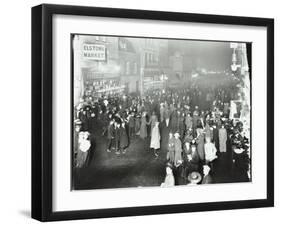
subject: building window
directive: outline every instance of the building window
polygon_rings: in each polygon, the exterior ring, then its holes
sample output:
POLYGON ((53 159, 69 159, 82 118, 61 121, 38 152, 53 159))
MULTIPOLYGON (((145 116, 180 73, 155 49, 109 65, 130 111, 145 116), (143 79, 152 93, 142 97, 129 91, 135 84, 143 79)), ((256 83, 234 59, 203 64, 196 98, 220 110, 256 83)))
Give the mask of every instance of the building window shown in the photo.
POLYGON ((129 75, 130 73, 130 62, 128 62, 130 61, 126 62, 126 75, 129 75))
POLYGON ((150 57, 149 62, 152 63, 153 61, 153 55, 154 54, 150 53, 150 57))
POLYGON ((158 63, 159 61, 159 55, 157 54, 155 54, 155 62, 158 63))

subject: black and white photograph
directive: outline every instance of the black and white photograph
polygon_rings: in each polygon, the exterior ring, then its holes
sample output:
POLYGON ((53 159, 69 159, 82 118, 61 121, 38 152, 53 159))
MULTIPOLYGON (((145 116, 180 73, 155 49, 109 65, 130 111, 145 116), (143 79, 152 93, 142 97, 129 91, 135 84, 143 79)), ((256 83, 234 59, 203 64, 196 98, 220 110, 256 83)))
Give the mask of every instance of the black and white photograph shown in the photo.
MULTIPOLYGON (((150 8, 138 9, 120 6, 116 8, 69 5, 42 4, 32 7, 32 153, 31 217, 41 221, 49 221, 138 216, 267 207, 274 207, 274 19, 270 18, 225 14, 216 10, 211 14, 198 13, 197 11, 150 8)), ((217 222, 217 216, 210 213, 214 220, 208 218, 208 222, 217 222)), ((225 212, 223 219, 227 220, 232 217, 225 212)), ((198 216, 194 214, 195 220, 189 222, 198 222, 198 216)))
POLYGON ((227 41, 140 37, 114 36, 99 34, 71 34, 71 101, 72 105, 71 120, 72 133, 71 168, 71 190, 109 189, 186 186, 231 183, 248 183, 252 181, 251 116, 251 65, 252 43, 227 41))

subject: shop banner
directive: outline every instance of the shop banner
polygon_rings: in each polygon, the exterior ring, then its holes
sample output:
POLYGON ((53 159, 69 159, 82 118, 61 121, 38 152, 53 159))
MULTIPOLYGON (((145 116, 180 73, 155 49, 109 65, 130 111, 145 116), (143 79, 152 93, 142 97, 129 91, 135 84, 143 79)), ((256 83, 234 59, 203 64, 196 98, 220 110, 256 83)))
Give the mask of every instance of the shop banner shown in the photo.
POLYGON ((104 61, 106 60, 106 47, 104 45, 96 44, 83 44, 83 57, 85 60, 89 60, 104 61))

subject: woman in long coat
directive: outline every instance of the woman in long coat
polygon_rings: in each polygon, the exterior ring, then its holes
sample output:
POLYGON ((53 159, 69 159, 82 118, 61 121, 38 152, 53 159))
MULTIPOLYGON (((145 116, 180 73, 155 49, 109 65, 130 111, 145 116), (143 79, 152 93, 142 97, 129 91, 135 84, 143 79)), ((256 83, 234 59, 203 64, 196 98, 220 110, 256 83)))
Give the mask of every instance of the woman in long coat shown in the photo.
POLYGON ((178 163, 181 162, 182 162, 182 144, 180 139, 179 138, 180 135, 177 131, 175 134, 175 141, 174 139, 175 145, 175 165, 176 167, 178 163))
POLYGON ((191 113, 188 113, 185 118, 185 122, 186 130, 188 130, 192 128, 193 126, 193 120, 190 114, 191 113))
POLYGON ((220 152, 226 152, 226 146, 227 136, 227 132, 223 125, 222 126, 219 130, 219 148, 220 152))
POLYGON ((219 150, 219 131, 216 125, 213 125, 213 141, 217 150, 219 150))
POLYGON ((129 143, 128 137, 125 126, 125 123, 123 122, 121 127, 120 128, 120 149, 123 154, 126 152, 126 148, 128 147, 129 143))
POLYGON ((135 133, 136 135, 140 135, 140 130, 141 120, 141 116, 139 115, 137 115, 135 121, 135 133))
POLYGON ((165 111, 164 103, 161 103, 160 106, 160 111, 159 109, 160 113, 160 121, 161 123, 164 119, 164 115, 165 111))
POLYGON ((173 172, 170 166, 167 166, 166 169, 166 174, 165 181, 163 183, 162 182, 160 186, 163 187, 170 187, 175 186, 175 179, 173 173, 173 172))
POLYGON ((154 153, 157 157, 158 155, 157 150, 160 149, 160 135, 159 126, 159 122, 155 122, 155 124, 153 128, 152 127, 151 137, 150 148, 154 150, 154 153))
POLYGON ((205 132, 205 137, 210 137, 211 140, 213 140, 213 128, 209 126, 209 125, 206 121, 205 132))
POLYGON ((86 163, 88 156, 88 152, 91 146, 91 144, 89 138, 89 133, 87 132, 80 132, 79 134, 79 138, 78 143, 79 141, 79 146, 77 156, 77 161, 76 166, 79 168, 83 167, 87 164, 86 163))
POLYGON ((167 160, 172 164, 174 164, 175 156, 175 139, 173 135, 174 134, 170 132, 169 135, 168 143, 167 148, 168 149, 167 156, 167 160))
POLYGON ((180 134, 180 138, 184 138, 185 125, 184 121, 185 117, 184 119, 184 113, 181 113, 181 111, 178 115, 178 129, 180 134))
POLYGON ((152 115, 150 121, 151 129, 151 133, 149 134, 152 134, 153 129, 156 124, 157 121, 158 123, 158 119, 156 114, 154 110, 152 113, 152 115))
POLYGON ((140 136, 143 140, 144 139, 147 137, 147 124, 146 113, 145 111, 142 115, 141 120, 140 132, 140 136))
POLYGON ((170 123, 171 125, 171 129, 174 134, 178 129, 178 116, 176 111, 173 111, 171 115, 170 123))
POLYGON ((204 134, 202 130, 197 130, 198 134, 199 133, 196 140, 197 145, 197 149, 200 160, 203 161, 205 160, 204 142, 204 134))

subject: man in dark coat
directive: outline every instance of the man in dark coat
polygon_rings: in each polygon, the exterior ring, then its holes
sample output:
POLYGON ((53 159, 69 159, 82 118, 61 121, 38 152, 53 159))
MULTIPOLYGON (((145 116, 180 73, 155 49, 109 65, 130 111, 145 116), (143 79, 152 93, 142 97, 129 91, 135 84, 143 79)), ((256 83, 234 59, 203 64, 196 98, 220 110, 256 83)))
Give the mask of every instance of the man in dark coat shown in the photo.
POLYGON ((204 141, 205 137, 202 129, 198 129, 197 131, 198 135, 196 139, 197 147, 197 151, 201 162, 204 162, 205 160, 204 141))
POLYGON ((186 168, 186 176, 190 173, 194 171, 198 171, 199 167, 199 157, 196 147, 196 145, 191 145, 191 153, 187 155, 183 156, 185 157, 184 160, 186 161, 184 161, 186 168))
POLYGON ((88 123, 87 112, 83 110, 81 110, 78 115, 79 115, 79 118, 81 122, 81 131, 88 131, 89 127, 88 123))
POLYGON ((132 139, 135 135, 135 121, 134 112, 133 112, 129 114, 128 119, 129 135, 130 139, 132 139))
POLYGON ((107 152, 111 152, 112 145, 115 137, 115 127, 114 120, 111 120, 108 126, 107 133, 108 143, 107 148, 107 152))
POLYGON ((122 125, 119 130, 120 130, 120 149, 122 154, 125 154, 126 152, 126 148, 127 148, 129 144, 127 132, 125 127, 125 123, 123 121, 122 125))
POLYGON ((197 136, 196 131, 197 128, 199 124, 199 119, 200 119, 199 117, 198 106, 195 106, 195 109, 193 113, 192 122, 193 132, 193 136, 195 137, 197 136))
POLYGON ((211 126, 213 127, 213 143, 214 143, 217 150, 219 150, 219 133, 218 129, 216 125, 211 126))
POLYGON ((121 123, 119 122, 115 122, 115 153, 118 155, 120 155, 120 147, 121 131, 121 123))
POLYGON ((74 133, 73 136, 74 136, 73 143, 73 165, 76 166, 77 155, 79 147, 79 142, 78 144, 79 137, 79 133, 81 128, 81 124, 82 124, 80 120, 78 119, 74 121, 75 127, 74 133))
POLYGON ((164 119, 159 125, 161 139, 161 143, 160 144, 162 152, 166 153, 168 150, 169 133, 171 132, 170 119, 166 114, 166 118, 165 116, 164 119))

